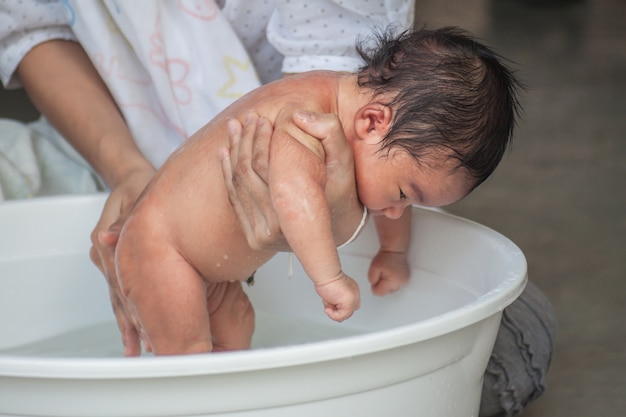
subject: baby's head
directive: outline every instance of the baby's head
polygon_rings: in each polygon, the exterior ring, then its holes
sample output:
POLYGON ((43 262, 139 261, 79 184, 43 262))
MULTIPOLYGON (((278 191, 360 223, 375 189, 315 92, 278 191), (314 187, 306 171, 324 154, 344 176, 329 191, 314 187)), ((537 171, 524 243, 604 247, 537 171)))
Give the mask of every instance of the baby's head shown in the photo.
POLYGON ((501 57, 459 29, 448 27, 435 30, 418 30, 394 36, 390 31, 378 34, 375 45, 371 47, 360 44, 357 49, 366 63, 357 73, 359 86, 373 90, 374 100, 382 101, 394 110, 392 126, 381 141, 380 153, 386 154, 395 149, 403 149, 419 163, 427 163, 435 155, 454 160, 454 164, 445 164, 455 170, 461 168, 467 173, 470 191, 488 178, 500 162, 511 139, 519 108, 518 97, 519 83, 513 74, 501 61, 501 57))

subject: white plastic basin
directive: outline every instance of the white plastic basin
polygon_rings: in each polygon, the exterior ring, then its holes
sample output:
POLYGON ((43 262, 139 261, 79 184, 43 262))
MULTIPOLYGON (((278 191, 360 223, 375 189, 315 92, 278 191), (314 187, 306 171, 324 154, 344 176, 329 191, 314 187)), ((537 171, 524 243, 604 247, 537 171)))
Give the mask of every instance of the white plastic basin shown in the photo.
POLYGON ((282 253, 257 272, 255 285, 247 290, 257 311, 258 322, 252 351, 187 356, 123 358, 104 279, 88 259, 89 234, 99 216, 105 195, 14 201, 0 205, 0 416, 226 416, 230 417, 409 416, 477 416, 483 374, 498 330, 502 310, 520 294, 526 282, 526 261, 521 251, 508 239, 482 225, 444 213, 415 208, 411 252, 412 279, 408 287, 395 294, 382 298, 371 296, 366 276, 369 260, 379 246, 371 222, 356 242, 341 250, 343 269, 361 284, 362 306, 350 320, 338 325, 327 318, 309 280, 296 263, 293 277, 287 277, 287 256, 282 253))

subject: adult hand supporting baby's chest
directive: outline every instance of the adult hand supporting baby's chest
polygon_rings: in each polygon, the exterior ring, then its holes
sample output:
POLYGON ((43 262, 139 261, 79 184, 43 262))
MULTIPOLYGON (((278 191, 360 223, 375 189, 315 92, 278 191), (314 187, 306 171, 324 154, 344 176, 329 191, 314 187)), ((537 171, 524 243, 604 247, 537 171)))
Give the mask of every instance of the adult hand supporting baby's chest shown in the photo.
MULTIPOLYGON (((221 153, 222 169, 230 200, 239 221, 251 247, 256 249, 277 250, 289 250, 272 204, 267 183, 268 179, 269 152, 273 126, 266 120, 262 123, 258 123, 258 116, 246 120, 245 126, 241 126, 237 121, 233 121, 233 128, 229 130, 229 150, 221 153)), ((346 140, 339 120, 335 115, 303 112, 295 111, 293 118, 296 126, 312 137, 320 141, 325 155, 325 164, 327 176, 326 187, 326 194, 329 201, 341 202, 344 208, 341 214, 345 216, 350 212, 350 218, 334 217, 333 222, 336 242, 343 243, 350 237, 359 223, 362 212, 362 207, 356 194, 353 163, 350 147, 346 140)))

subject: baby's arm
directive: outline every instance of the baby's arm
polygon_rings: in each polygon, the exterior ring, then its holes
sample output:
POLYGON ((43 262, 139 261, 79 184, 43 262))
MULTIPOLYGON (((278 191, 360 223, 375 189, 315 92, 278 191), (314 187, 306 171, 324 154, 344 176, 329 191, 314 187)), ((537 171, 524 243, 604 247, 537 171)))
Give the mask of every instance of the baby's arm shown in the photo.
POLYGON ((371 263, 368 275, 372 290, 374 294, 382 296, 396 291, 408 283, 410 276, 410 269, 408 263, 407 254, 411 237, 411 225, 412 211, 410 207, 407 207, 401 217, 393 220, 383 216, 375 216, 374 220, 381 247, 378 253, 373 259, 371 263))
POLYGON ((350 317, 354 311, 360 307, 360 296, 358 286, 354 280, 343 273, 331 228, 331 214, 325 192, 326 174, 323 148, 317 139, 309 137, 296 127, 289 116, 285 121, 276 124, 270 151, 269 183, 271 196, 284 236, 314 283, 316 291, 323 299, 326 314, 333 320, 342 321, 350 317))

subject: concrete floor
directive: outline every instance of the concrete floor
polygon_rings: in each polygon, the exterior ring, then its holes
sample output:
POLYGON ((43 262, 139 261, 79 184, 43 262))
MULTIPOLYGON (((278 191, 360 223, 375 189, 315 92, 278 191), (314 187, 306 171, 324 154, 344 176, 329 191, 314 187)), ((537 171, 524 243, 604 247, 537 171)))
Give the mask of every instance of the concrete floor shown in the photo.
MULTIPOLYGON (((503 55, 517 63, 518 73, 528 88, 522 99, 526 114, 517 131, 513 149, 490 179, 465 200, 449 208, 452 212, 487 225, 504 234, 521 247, 528 259, 530 278, 544 290, 554 304, 559 322, 556 350, 548 377, 548 390, 523 413, 525 417, 617 416, 626 414, 626 39, 626 3, 621 0, 417 0, 417 19, 430 27, 457 25, 466 28, 503 55)), ((20 93, 0 91, 0 116, 31 120, 37 115, 20 93)))

